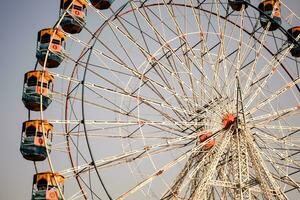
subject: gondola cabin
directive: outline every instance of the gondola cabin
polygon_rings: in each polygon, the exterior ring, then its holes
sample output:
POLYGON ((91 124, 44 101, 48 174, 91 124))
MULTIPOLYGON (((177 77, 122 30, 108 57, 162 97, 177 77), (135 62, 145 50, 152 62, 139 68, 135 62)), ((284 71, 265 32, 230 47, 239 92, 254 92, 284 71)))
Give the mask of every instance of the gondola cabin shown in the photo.
POLYGON ((37 58, 40 65, 44 66, 45 59, 47 61, 45 66, 48 68, 54 68, 58 67, 63 60, 62 52, 65 45, 65 35, 62 31, 58 29, 47 28, 39 31, 38 34, 37 42, 36 57, 37 58), (49 53, 47 54, 48 50, 49 48, 49 53))
POLYGON ((280 27, 281 23, 281 14, 280 7, 281 5, 280 0, 264 0, 259 4, 260 14, 259 19, 260 17, 260 22, 263 28, 266 29, 267 29, 269 22, 270 24, 268 31, 274 31, 280 27))
POLYGON ((109 8, 114 1, 115 0, 90 0, 91 4, 96 8, 100 10, 104 10, 109 8))
POLYGON ((47 157, 47 148, 49 153, 51 149, 52 134, 53 130, 53 125, 46 120, 30 120, 24 122, 22 128, 22 132, 20 150, 24 158, 31 161, 42 161, 46 159, 47 157))
POLYGON ((245 10, 248 6, 249 3, 250 5, 250 0, 228 0, 228 3, 233 10, 236 11, 240 11, 243 7, 243 5, 245 10))
POLYGON ((288 33, 287 37, 289 42, 292 43, 294 43, 294 47, 290 50, 292 56, 296 57, 300 57, 300 26, 296 26, 296 27, 291 28, 287 31, 288 33))
POLYGON ((215 139, 210 136, 212 136, 211 132, 200 132, 198 135, 199 139, 198 140, 199 144, 206 142, 205 143, 203 147, 205 150, 208 150, 214 147, 216 143, 216 140, 215 139))
POLYGON ((227 114, 226 113, 222 119, 223 128, 226 129, 228 129, 237 122, 237 118, 234 114, 228 113, 227 114))
POLYGON ((64 177, 61 175, 57 173, 47 172, 41 172, 43 173, 38 173, 34 175, 33 181, 32 192, 32 200, 62 200, 63 198, 59 190, 60 187, 62 193, 63 193, 64 187, 64 177))
POLYGON ((86 14, 86 9, 87 1, 85 0, 61 0, 60 9, 60 17, 64 16, 60 24, 60 25, 65 32, 72 34, 80 33, 81 32, 86 20, 85 18, 86 14))
POLYGON ((26 108, 32 111, 39 111, 47 109, 47 108, 50 104, 52 102, 52 98, 53 86, 54 77, 51 75, 46 71, 43 71, 37 70, 35 71, 30 71, 25 74, 24 77, 23 91, 22 100, 26 108))

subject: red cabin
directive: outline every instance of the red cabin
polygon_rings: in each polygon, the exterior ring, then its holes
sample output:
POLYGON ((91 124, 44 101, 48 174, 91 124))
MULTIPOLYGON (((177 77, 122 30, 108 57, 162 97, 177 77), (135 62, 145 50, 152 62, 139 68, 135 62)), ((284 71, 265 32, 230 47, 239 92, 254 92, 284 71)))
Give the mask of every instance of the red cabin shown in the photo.
POLYGON ((210 132, 200 132, 199 135, 199 142, 201 143, 206 142, 205 146, 204 144, 204 149, 207 150, 208 150, 214 147, 216 143, 216 140, 210 136, 212 136, 212 133, 210 132), (205 141, 208 140, 207 142, 205 141))
POLYGON ((229 113, 225 114, 225 115, 222 120, 224 130, 225 129, 227 129, 231 127, 236 121, 237 117, 234 115, 230 113, 229 113))

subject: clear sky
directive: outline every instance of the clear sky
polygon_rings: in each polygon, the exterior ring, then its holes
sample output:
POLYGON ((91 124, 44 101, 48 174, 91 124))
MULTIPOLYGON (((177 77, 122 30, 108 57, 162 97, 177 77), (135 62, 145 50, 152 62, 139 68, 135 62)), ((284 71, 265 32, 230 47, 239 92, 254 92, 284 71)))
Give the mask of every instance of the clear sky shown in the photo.
POLYGON ((53 26, 58 16, 59 0, 40 1, 36 0, 28 0, 24 1, 12 0, 10 1, 1 1, 0 23, 1 25, 0 31, 1 49, 0 73, 1 77, 0 82, 1 92, 1 124, 0 157, 0 174, 1 180, 0 199, 6 200, 13 199, 17 200, 26 199, 30 199, 32 178, 34 171, 32 163, 24 160, 19 151, 21 125, 22 121, 26 120, 26 111, 21 100, 23 76, 25 72, 32 69, 35 61, 36 34, 38 30, 48 26, 53 26))
MULTIPOLYGON (((0 200, 8 200, 12 199, 17 200, 26 199, 30 199, 32 178, 34 171, 33 164, 23 159, 19 151, 21 126, 22 122, 26 120, 26 116, 27 112, 22 103, 21 97, 23 78, 24 73, 32 69, 35 62, 36 35, 37 31, 48 26, 53 26, 57 19, 58 15, 59 0, 5 0, 1 1, 0 22, 1 27, 0 32, 1 49, 0 74, 1 102, 0 106, 1 112, 0 166, 0 200)), ((287 5, 293 10, 300 15, 300 4, 299 0, 288 0, 287 5)))

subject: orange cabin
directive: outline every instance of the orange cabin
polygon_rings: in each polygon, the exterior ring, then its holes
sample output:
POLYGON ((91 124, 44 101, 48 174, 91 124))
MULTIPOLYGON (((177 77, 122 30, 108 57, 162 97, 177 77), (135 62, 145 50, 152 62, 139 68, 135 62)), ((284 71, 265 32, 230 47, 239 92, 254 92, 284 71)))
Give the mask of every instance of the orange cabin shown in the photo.
POLYGON ((267 25, 270 24, 268 31, 273 31, 279 28, 281 24, 281 13, 280 9, 281 5, 280 0, 263 0, 259 5, 258 9, 259 8, 261 12, 260 15, 260 21, 263 28, 265 29, 269 26, 267 25))
POLYGON ((35 174, 33 179, 32 196, 32 200, 44 199, 51 200, 62 200, 63 198, 59 191, 59 187, 63 193, 64 187, 64 177, 61 175, 57 173, 47 172, 43 172, 41 173, 35 174))
POLYGON ((300 57, 300 36, 299 38, 300 32, 300 26, 296 26, 296 27, 291 28, 287 31, 288 33, 287 37, 289 42, 292 43, 294 43, 294 47, 292 48, 290 52, 291 52, 292 56, 296 57, 300 57))
POLYGON ((52 101, 52 96, 51 92, 53 91, 53 85, 54 77, 47 72, 47 71, 36 70, 34 71, 30 71, 25 74, 24 78, 23 91, 22 100, 26 108, 33 111, 41 111, 41 107, 43 111, 44 110, 49 106, 52 101), (42 107, 41 105, 41 101, 42 103, 42 107))
POLYGON ((65 44, 66 35, 59 29, 46 28, 44 29, 43 29, 38 32, 37 43, 36 58, 37 58, 40 65, 44 66, 45 61, 47 58, 46 67, 49 68, 54 68, 58 67, 63 60, 63 55, 62 55, 65 44), (47 55, 48 50, 50 50, 48 54, 47 55))
POLYGON ((210 149, 215 146, 216 142, 216 140, 210 136, 212 136, 212 133, 210 132, 202 132, 200 133, 199 134, 199 142, 201 143, 206 142, 205 146, 204 144, 204 149, 206 150, 210 149), (208 140, 207 142, 205 141, 208 140))
POLYGON ((22 134, 21 141, 20 150, 24 158, 28 160, 35 161, 41 161, 46 159, 47 157, 47 148, 50 153, 51 147, 52 135, 53 129, 53 125, 47 122, 49 121, 46 120, 30 120, 24 122, 22 128, 22 134))
POLYGON ((64 16, 60 24, 60 25, 65 32, 72 34, 80 33, 85 23, 86 10, 87 2, 86 0, 61 0, 60 9, 60 17, 64 16))

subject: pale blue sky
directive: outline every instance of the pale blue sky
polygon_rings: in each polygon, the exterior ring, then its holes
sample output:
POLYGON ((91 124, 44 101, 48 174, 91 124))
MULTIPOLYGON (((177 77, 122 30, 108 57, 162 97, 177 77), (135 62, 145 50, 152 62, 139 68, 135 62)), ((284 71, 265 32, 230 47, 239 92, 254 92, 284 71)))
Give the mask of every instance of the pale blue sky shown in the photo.
POLYGON ((2 1, 0 16, 0 22, 1 26, 0 30, 1 42, 2 43, 0 68, 1 72, 0 86, 2 91, 1 100, 1 134, 2 138, 0 144, 0 157, 1 169, 0 174, 1 180, 0 199, 6 200, 13 199, 17 200, 26 199, 30 199, 32 178, 34 171, 32 163, 24 160, 19 151, 21 125, 22 121, 26 120, 26 111, 21 100, 23 76, 25 72, 32 69, 35 61, 36 34, 38 30, 47 26, 53 26, 58 16, 58 11, 59 1, 54 0, 48 1, 29 0, 23 1, 11 0, 13 1, 2 1))
MULTIPOLYGON (((0 63, 1 77, 0 81, 1 95, 1 130, 0 151, 0 175, 1 179, 0 196, 0 200, 8 200, 12 199, 17 200, 26 199, 30 199, 32 178, 34 172, 33 163, 23 159, 19 151, 21 126, 22 122, 26 120, 27 115, 27 111, 22 104, 21 97, 23 78, 25 72, 32 69, 35 61, 36 34, 38 30, 48 26, 53 26, 58 16, 59 0, 27 0, 25 1, 10 0, 6 1, 2 1, 0 16, 1 59, 0 63)), ((288 4, 294 11, 300 15, 300 5, 299 0, 289 0, 288 4)))

